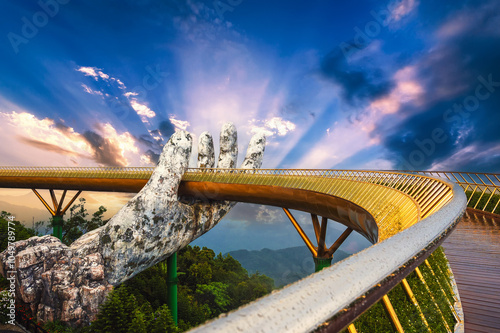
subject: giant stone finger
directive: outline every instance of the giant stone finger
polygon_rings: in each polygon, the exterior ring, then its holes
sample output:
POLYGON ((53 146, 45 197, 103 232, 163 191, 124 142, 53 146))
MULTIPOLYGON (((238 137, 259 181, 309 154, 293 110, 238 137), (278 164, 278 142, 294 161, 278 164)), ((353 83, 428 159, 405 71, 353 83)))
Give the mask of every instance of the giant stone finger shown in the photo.
POLYGON ((235 125, 232 123, 225 123, 221 129, 220 138, 220 151, 218 163, 218 168, 235 168, 237 161, 238 150, 237 141, 237 133, 235 125))
POLYGON ((215 155, 213 142, 213 138, 209 132, 204 132, 199 136, 198 153, 198 168, 213 168, 215 165, 215 155))

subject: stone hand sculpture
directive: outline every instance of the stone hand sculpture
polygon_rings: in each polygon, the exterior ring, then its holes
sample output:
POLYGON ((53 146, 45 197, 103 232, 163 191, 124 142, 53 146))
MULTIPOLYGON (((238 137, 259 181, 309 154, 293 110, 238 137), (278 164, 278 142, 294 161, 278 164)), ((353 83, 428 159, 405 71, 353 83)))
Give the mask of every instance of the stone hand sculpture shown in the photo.
MULTIPOLYGON (((39 320, 44 321, 60 320, 74 326, 86 324, 95 319, 99 307, 113 287, 166 258, 215 226, 233 206, 232 202, 219 202, 184 204, 178 200, 177 191, 183 174, 188 166, 192 147, 192 136, 184 130, 174 133, 164 147, 157 166, 148 182, 140 192, 133 198, 104 226, 84 235, 68 247, 52 236, 35 237, 15 243, 0 255, 0 273, 7 277, 16 276, 16 297, 28 304, 39 320), (15 271, 11 276, 8 271, 15 271)), ((225 124, 221 130, 218 168, 235 168, 238 153, 236 129, 233 124, 225 124)), ((242 168, 257 168, 261 167, 265 144, 265 136, 257 134, 251 139, 242 168)), ((199 138, 198 167, 214 168, 215 158, 212 136, 205 131, 199 138)))

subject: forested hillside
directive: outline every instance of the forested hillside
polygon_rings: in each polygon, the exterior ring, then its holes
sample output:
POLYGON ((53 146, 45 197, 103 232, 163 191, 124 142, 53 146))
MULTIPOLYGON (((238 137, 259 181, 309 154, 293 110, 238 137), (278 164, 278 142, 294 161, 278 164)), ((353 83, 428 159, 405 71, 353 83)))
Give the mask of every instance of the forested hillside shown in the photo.
MULTIPOLYGON (((309 275, 314 272, 314 264, 311 253, 306 246, 294 247, 276 250, 271 250, 266 248, 258 251, 239 250, 235 251, 231 251, 227 253, 240 262, 243 267, 251 274, 258 272, 267 276, 273 279, 276 287, 280 287, 289 284, 309 275)), ((341 250, 336 250, 331 264, 342 260, 351 255, 341 250)))

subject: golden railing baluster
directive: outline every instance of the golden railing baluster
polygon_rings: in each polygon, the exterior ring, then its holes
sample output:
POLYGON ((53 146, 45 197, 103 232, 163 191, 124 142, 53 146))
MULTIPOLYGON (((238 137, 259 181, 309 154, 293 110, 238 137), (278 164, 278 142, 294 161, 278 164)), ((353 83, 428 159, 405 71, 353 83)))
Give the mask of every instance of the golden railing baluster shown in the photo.
POLYGON ((451 332, 451 330, 441 310, 425 280, 421 272, 418 267, 415 270, 416 273, 420 280, 423 284, 426 290, 431 298, 437 309, 446 328, 448 332, 451 332))
POLYGON ((389 315, 393 326, 397 332, 402 333, 404 332, 403 328, 395 311, 387 295, 384 295, 382 299, 383 301, 384 306, 389 315))
POLYGON ((474 188, 474 190, 473 190, 471 195, 468 200, 467 205, 468 207, 476 191, 477 187, 477 184, 474 188))
POLYGON ((432 331, 429 325, 415 296, 410 287, 405 277, 402 281, 403 289, 404 289, 407 295, 415 306, 416 307, 420 317, 424 323, 430 333, 432 331))
POLYGON ((446 294, 438 279, 431 266, 427 259, 426 258, 425 263, 426 265, 429 269, 432 275, 435 279, 442 293, 444 298, 445 298, 448 305, 454 316, 456 321, 458 322, 461 320, 460 319, 454 308, 453 304, 451 304, 451 303, 446 295, 446 294))

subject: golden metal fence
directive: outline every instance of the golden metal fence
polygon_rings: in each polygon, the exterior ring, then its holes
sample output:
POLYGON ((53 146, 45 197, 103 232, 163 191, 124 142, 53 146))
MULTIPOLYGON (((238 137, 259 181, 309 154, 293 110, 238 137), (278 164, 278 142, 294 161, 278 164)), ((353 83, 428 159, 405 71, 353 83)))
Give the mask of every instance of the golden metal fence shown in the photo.
POLYGON ((0 177, 44 177, 77 178, 93 178, 116 179, 149 179, 155 167, 0 167, 0 177))
POLYGON ((440 180, 431 177, 393 172, 338 170, 259 169, 254 170, 242 169, 189 169, 183 177, 183 181, 197 181, 232 184, 264 185, 285 187, 319 192, 338 197, 354 203, 366 209, 374 218, 379 228, 379 240, 384 240, 416 223, 439 209, 451 199, 452 191, 448 184, 440 180))
MULTIPOLYGON (((465 172, 443 171, 417 171, 414 173, 433 176, 447 179, 460 185, 464 190, 468 199, 468 207, 491 213, 500 214, 500 175, 493 173, 473 173, 465 172)), ((411 171, 402 171, 406 173, 411 171)))
MULTIPOLYGON (((241 170, 237 172, 245 171, 245 176, 251 173, 269 176, 310 176, 322 178, 331 178, 360 181, 387 186, 401 191, 414 197, 409 190, 411 186, 424 187, 432 182, 415 176, 419 175, 439 177, 459 184, 464 190, 468 199, 468 207, 488 212, 500 213, 500 175, 492 173, 474 173, 447 171, 402 171, 398 172, 390 171, 340 170, 315 170, 307 169, 303 170, 293 169, 261 169, 257 170, 241 170), (415 184, 419 179, 421 184, 415 184)), ((0 177, 60 177, 118 179, 149 179, 155 167, 0 167, 0 177)), ((419 206, 422 204, 423 212, 421 219, 435 211, 440 207, 433 207, 431 199, 426 203, 421 200, 429 197, 416 195, 416 200, 419 206)), ((220 169, 204 169, 204 175, 215 172, 222 173, 239 169, 226 170, 220 169)), ((200 169, 188 169, 184 179, 201 171, 200 169)), ((284 181, 282 185, 288 185, 284 181)), ((437 187, 436 192, 441 191, 437 187)))

